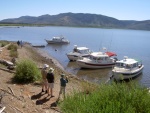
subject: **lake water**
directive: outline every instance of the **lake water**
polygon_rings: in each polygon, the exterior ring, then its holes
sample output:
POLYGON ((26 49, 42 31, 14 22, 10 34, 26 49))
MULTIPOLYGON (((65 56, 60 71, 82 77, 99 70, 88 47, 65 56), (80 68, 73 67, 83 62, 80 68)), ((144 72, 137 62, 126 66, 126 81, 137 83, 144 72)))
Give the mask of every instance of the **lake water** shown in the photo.
POLYGON ((142 74, 138 77, 134 79, 134 80, 139 82, 149 87, 150 87, 150 67, 149 69, 150 63, 150 31, 132 30, 110 29, 90 28, 86 28, 64 27, 12 27, 0 27, 0 40, 3 40, 16 41, 20 40, 32 43, 34 45, 46 45, 46 47, 42 48, 41 49, 45 51, 49 54, 55 58, 62 64, 66 71, 67 71, 74 74, 79 77, 93 82, 99 83, 107 81, 111 74, 111 68, 103 69, 94 69, 96 70, 88 69, 80 69, 76 64, 76 62, 69 62, 68 57, 67 59, 66 53, 72 51, 74 45, 83 46, 85 46, 89 48, 93 51, 98 51, 103 47, 105 47, 110 51, 117 53, 118 59, 122 59, 125 55, 126 56, 133 58, 141 59, 143 62, 144 66, 145 66, 142 74), (58 35, 62 35, 66 37, 70 42, 70 44, 64 45, 51 45, 46 43, 44 39, 50 39, 54 36, 60 36, 58 35), (57 49, 57 51, 54 50, 57 49))

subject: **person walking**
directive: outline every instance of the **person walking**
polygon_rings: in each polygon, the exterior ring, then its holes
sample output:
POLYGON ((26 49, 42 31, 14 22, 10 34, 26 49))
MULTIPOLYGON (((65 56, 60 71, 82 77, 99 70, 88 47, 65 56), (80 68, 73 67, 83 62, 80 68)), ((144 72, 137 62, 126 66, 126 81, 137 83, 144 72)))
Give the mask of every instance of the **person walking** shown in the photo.
POLYGON ((47 68, 50 66, 46 64, 44 64, 42 70, 41 69, 42 81, 42 92, 46 92, 47 94, 47 78, 46 80, 47 72, 47 68))
POLYGON ((53 97, 54 97, 53 93, 54 83, 55 77, 54 76, 54 72, 53 74, 54 70, 53 68, 50 68, 48 73, 47 74, 48 88, 48 96, 52 95, 50 96, 53 97))
POLYGON ((58 98, 59 99, 61 94, 63 93, 64 99, 65 97, 65 93, 66 83, 68 83, 68 77, 64 75, 66 74, 61 74, 60 83, 60 90, 58 98))
POLYGON ((18 39, 17 43, 18 47, 20 45, 20 41, 18 39))
POLYGON ((23 46, 23 41, 21 39, 20 43, 21 49, 23 46))

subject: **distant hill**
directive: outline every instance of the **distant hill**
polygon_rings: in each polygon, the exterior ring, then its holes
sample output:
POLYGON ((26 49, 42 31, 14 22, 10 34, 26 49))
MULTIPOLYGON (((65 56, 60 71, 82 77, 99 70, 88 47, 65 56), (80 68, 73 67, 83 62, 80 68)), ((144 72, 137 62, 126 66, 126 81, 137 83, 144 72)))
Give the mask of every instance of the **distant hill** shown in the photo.
POLYGON ((60 13, 62 14, 54 15, 43 15, 38 17, 28 16, 24 16, 17 18, 9 19, 5 19, 1 21, 0 22, 1 23, 5 23, 22 24, 29 24, 46 25, 65 26, 85 27, 93 27, 110 28, 116 28, 127 29, 150 30, 150 20, 143 21, 127 20, 120 20, 110 17, 102 15, 95 14, 79 13, 60 13))

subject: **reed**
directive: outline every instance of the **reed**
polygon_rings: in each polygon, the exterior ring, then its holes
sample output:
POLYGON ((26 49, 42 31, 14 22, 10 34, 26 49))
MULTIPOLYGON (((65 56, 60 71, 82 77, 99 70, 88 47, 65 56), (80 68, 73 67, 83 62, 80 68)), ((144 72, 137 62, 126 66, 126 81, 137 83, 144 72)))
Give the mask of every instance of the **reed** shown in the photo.
POLYGON ((63 112, 66 113, 146 113, 150 112, 150 107, 149 109, 150 103, 149 104, 150 94, 146 88, 139 85, 139 84, 131 82, 131 83, 128 84, 124 83, 118 84, 114 83, 110 85, 103 84, 98 87, 100 88, 98 88, 91 93, 88 94, 79 92, 73 92, 73 95, 69 96, 68 95, 64 101, 60 103, 60 107, 63 112))

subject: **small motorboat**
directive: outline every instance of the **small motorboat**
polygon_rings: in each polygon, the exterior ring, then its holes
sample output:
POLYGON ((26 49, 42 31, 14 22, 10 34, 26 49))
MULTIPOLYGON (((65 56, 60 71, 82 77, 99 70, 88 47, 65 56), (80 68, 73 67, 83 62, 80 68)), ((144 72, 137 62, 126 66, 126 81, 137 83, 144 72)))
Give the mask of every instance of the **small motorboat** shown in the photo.
POLYGON ((74 45, 74 47, 73 51, 66 54, 69 60, 71 61, 75 61, 80 57, 88 57, 92 52, 89 48, 85 47, 77 47, 77 45, 74 45))
POLYGON ((144 65, 143 65, 141 60, 134 59, 132 58, 128 58, 126 55, 123 60, 120 60, 116 61, 116 63, 113 69, 112 70, 112 78, 113 76, 115 80, 119 80, 130 79, 134 77, 135 77, 141 73, 142 73, 142 71, 144 67, 144 65))
POLYGON ((93 69, 104 68, 113 67, 115 64, 117 58, 114 57, 113 59, 113 56, 117 56, 115 53, 111 52, 94 52, 90 54, 89 57, 85 58, 81 58, 77 60, 77 63, 79 67, 84 68, 89 68, 93 69))
POLYGON ((53 38, 49 40, 45 39, 48 44, 66 44, 71 43, 69 41, 62 36, 56 36, 58 37, 53 37, 53 38))

